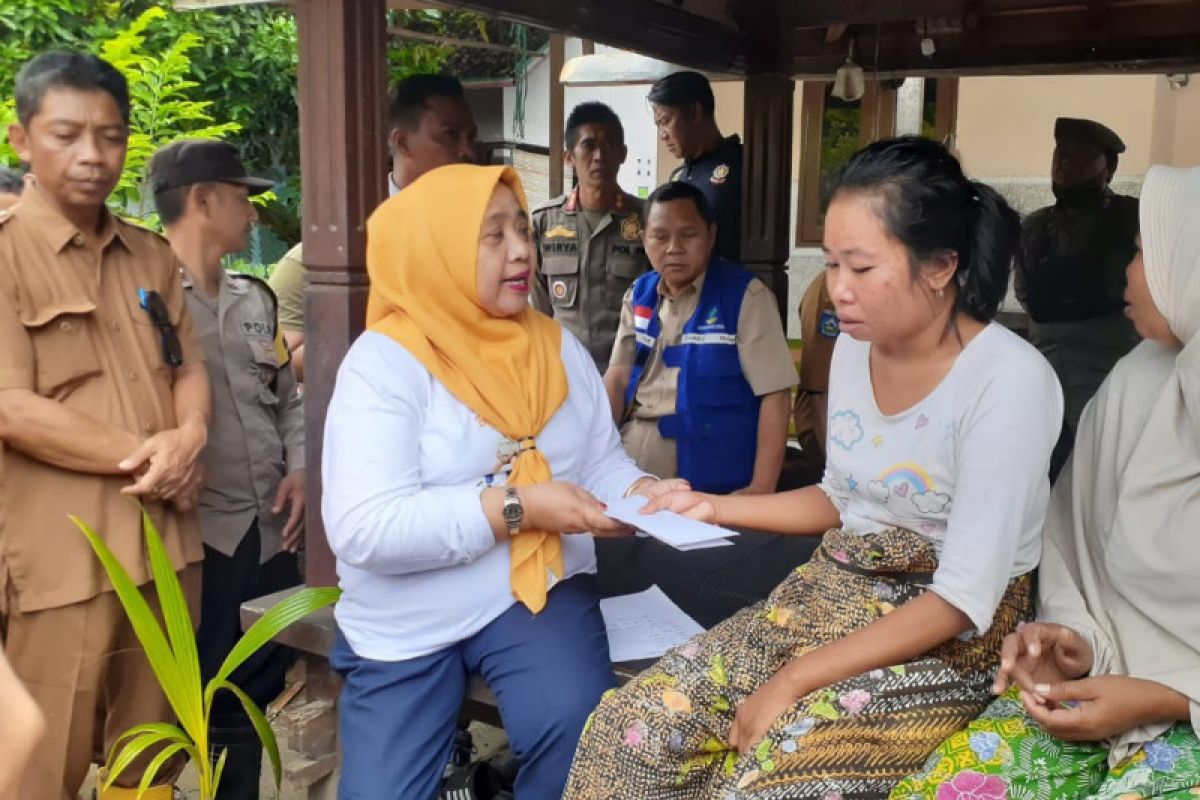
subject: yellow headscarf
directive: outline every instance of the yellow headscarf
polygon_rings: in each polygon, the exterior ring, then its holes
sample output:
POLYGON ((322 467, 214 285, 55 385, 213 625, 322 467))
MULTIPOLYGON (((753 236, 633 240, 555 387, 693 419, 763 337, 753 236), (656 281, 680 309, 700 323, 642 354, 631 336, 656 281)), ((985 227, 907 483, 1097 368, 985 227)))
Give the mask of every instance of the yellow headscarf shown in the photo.
MULTIPOLYGON (((401 344, 455 396, 491 426, 516 443, 536 437, 567 396, 568 384, 560 353, 561 329, 553 320, 528 308, 513 318, 494 318, 478 304, 476 267, 479 236, 485 209, 500 182, 510 187, 527 213, 527 203, 519 178, 511 168, 455 165, 432 170, 378 208, 368 220, 367 266, 371 282, 366 322, 368 329, 385 334, 401 344)), ((527 530, 511 540, 511 585, 514 596, 536 614, 545 606, 548 568, 561 578, 563 569, 560 534, 527 530)), ((551 480, 550 466, 542 452, 527 441, 513 463, 508 483, 514 487, 551 480)))

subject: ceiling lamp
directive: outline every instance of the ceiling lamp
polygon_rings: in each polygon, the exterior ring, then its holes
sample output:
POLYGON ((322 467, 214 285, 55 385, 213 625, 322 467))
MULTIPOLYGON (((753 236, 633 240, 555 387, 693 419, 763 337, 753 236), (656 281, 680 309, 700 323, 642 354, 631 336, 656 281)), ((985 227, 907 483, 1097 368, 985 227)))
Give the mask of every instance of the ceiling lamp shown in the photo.
POLYGON ((832 96, 841 100, 850 102, 860 100, 865 93, 865 77, 863 69, 854 60, 854 40, 852 37, 849 44, 849 52, 842 66, 837 70, 832 91, 832 96))

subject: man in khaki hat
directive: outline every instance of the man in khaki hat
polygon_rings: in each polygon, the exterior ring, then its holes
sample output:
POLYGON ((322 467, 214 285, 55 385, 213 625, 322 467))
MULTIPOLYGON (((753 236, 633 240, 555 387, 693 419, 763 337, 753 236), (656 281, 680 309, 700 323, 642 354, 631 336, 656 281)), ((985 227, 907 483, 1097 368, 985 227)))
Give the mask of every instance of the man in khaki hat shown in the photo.
MULTIPOLYGON (((1064 390, 1066 437, 1071 437, 1085 405, 1116 362, 1139 341, 1124 313, 1125 269, 1137 249, 1135 242, 1139 227, 1137 199, 1116 194, 1109 188, 1125 145, 1117 134, 1097 121, 1060 117, 1055 124, 1055 142, 1051 173, 1055 205, 1032 212, 1023 222, 1021 249, 1015 271, 1015 294, 1030 316, 1030 338, 1055 369, 1064 390)), ((1070 448, 1061 448, 1056 453, 1054 468, 1060 466, 1070 448)))

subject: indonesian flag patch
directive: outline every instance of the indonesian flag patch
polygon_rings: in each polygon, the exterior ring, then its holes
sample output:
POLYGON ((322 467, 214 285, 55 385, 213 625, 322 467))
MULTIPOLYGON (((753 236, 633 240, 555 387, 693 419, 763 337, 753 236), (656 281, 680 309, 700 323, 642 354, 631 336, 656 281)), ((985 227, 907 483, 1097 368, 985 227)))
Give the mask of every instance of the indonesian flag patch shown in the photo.
POLYGON ((651 318, 654 311, 651 307, 645 306, 634 306, 633 311, 636 331, 643 332, 648 330, 651 318))

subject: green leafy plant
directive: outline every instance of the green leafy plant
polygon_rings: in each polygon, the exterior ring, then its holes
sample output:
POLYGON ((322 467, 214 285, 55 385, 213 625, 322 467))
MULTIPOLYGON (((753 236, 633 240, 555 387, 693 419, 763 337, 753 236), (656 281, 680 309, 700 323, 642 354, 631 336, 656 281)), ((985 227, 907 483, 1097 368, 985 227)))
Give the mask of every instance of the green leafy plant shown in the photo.
POLYGON ((272 607, 246 631, 211 680, 203 687, 194 630, 183 591, 161 539, 149 515, 143 512, 143 532, 163 621, 161 625, 140 590, 100 536, 78 518, 70 517, 85 535, 103 565, 179 724, 153 723, 135 726, 119 737, 107 759, 106 789, 136 758, 151 748, 160 748, 147 766, 138 789, 138 796, 147 789, 163 766, 180 752, 195 762, 202 800, 214 799, 225 763, 226 751, 222 751, 214 766, 209 756, 208 725, 216 692, 227 689, 237 697, 253 725, 272 764, 277 788, 281 781, 282 773, 278 744, 263 711, 229 679, 235 669, 288 626, 319 609, 335 602, 341 591, 336 588, 305 588, 272 607))
POLYGON ((151 6, 126 27, 101 45, 99 55, 123 73, 128 81, 131 101, 131 131, 125 167, 112 199, 117 206, 138 217, 144 216, 149 209, 145 204, 143 186, 145 164, 159 147, 183 136, 220 139, 241 129, 237 122, 215 123, 209 112, 210 102, 191 99, 189 92, 200 84, 189 78, 191 62, 188 53, 200 45, 200 37, 193 33, 182 33, 159 55, 148 52, 145 46, 147 27, 168 15, 162 7, 151 6))

